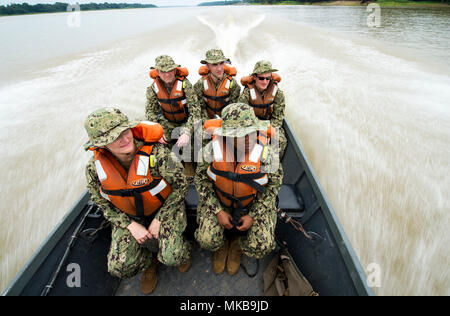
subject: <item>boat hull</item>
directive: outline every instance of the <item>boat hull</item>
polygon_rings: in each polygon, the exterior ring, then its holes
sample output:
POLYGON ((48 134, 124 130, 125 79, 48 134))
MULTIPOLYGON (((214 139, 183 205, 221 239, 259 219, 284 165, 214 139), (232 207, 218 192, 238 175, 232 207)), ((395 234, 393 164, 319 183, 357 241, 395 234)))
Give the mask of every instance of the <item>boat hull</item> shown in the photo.
MULTIPOLYGON (((277 223, 276 232, 277 241, 287 246, 288 250, 301 271, 320 295, 373 295, 372 289, 367 286, 365 273, 353 249, 300 144, 286 120, 284 126, 288 142, 286 153, 283 159, 284 179, 279 194, 279 207, 294 219, 300 222, 308 233, 315 238, 311 240, 280 218, 277 223)), ((111 230, 108 226, 97 231, 94 239, 89 238, 89 229, 97 229, 103 222, 103 218, 89 200, 89 195, 86 190, 81 197, 2 294, 7 295, 38 295, 42 294, 68 296, 87 295, 91 296, 112 295, 140 295, 139 275, 131 280, 121 281, 107 273, 107 256, 111 240, 111 230), (72 235, 81 225, 83 233, 73 240, 72 235), (80 277, 81 282, 77 283, 76 276, 80 277), (86 217, 86 213, 92 214, 86 217)), ((258 275, 251 281, 241 270, 239 276, 215 275, 211 270, 211 253, 197 248, 194 244, 194 255, 198 255, 189 274, 181 275, 171 267, 159 272, 159 283, 153 295, 263 295, 262 272, 274 253, 260 262, 258 275), (186 289, 177 287, 178 282, 189 282, 190 286, 186 289)), ((195 188, 191 184, 186 201, 188 220, 187 238, 194 242, 193 233, 196 227, 195 214, 198 198, 195 188)))

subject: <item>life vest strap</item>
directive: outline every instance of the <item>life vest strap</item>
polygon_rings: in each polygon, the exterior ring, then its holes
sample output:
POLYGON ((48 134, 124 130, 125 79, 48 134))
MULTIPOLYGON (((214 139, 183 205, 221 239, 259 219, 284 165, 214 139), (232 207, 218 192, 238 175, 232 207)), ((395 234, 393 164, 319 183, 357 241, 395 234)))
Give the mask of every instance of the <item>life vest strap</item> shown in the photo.
MULTIPOLYGON (((137 188, 129 189, 112 190, 108 190, 101 188, 102 192, 108 195, 124 197, 134 197, 135 200, 136 214, 139 218, 144 216, 144 209, 143 204, 142 193, 143 193, 152 189, 159 185, 163 178, 158 178, 160 179, 155 179, 149 184, 145 186, 137 188)), ((165 202, 164 198, 159 194, 154 195, 163 203, 165 202)))
POLYGON ((151 155, 143 151, 139 151, 135 153, 137 154, 136 155, 150 156, 151 155))
POLYGON ((176 111, 169 111, 162 109, 163 112, 170 114, 174 114, 185 113, 185 109, 181 109, 176 111))
POLYGON ((218 108, 214 108, 210 106, 208 105, 210 104, 206 104, 206 107, 213 111, 213 112, 217 113, 221 113, 221 112, 226 105, 225 103, 223 106, 222 106, 218 108))
POLYGON ((187 99, 186 98, 183 94, 183 96, 176 98, 167 99, 163 99, 157 98, 158 101, 162 103, 170 104, 174 106, 178 106, 177 102, 187 99))
MULTIPOLYGON (((217 101, 225 105, 226 105, 228 101, 224 100, 229 98, 229 93, 228 95, 220 96, 211 96, 204 94, 204 97, 210 99, 214 101, 217 101)), ((211 106, 210 108, 212 109, 211 106)))
POLYGON ((266 188, 262 185, 254 181, 253 180, 261 178, 265 176, 266 175, 265 173, 261 173, 241 174, 227 171, 223 171, 215 169, 211 163, 211 171, 215 174, 230 180, 234 182, 241 182, 246 184, 257 190, 259 193, 263 193, 265 189, 266 188))
POLYGON ((189 113, 189 111, 185 108, 175 111, 167 111, 160 107, 160 108, 164 113, 174 115, 182 113, 183 113, 187 114, 185 115, 184 119, 178 120, 173 120, 169 119, 165 116, 168 121, 178 123, 183 123, 187 121, 189 113))
POLYGON ((216 186, 214 184, 214 189, 218 192, 223 196, 234 203, 236 203, 236 210, 238 211, 242 211, 243 209, 242 201, 244 201, 250 198, 253 198, 255 195, 252 194, 250 195, 240 197, 236 197, 228 193, 223 191, 216 186))
POLYGON ((274 101, 273 101, 271 102, 270 102, 266 104, 262 104, 256 105, 258 104, 252 104, 250 101, 250 105, 253 107, 261 109, 265 109, 273 105, 274 103, 274 101))

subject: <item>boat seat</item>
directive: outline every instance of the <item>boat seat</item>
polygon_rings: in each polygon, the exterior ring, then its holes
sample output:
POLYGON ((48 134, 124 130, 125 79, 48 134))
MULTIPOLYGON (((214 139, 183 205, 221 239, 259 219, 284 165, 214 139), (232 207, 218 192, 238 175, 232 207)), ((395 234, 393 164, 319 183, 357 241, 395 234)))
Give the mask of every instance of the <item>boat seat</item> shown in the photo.
MULTIPOLYGON (((279 208, 285 211, 290 212, 300 212, 302 209, 301 200, 297 194, 296 194, 294 185, 283 184, 280 189, 278 195, 278 204, 279 208)), ((199 201, 198 194, 193 184, 190 184, 188 190, 186 200, 186 204, 188 215, 195 215, 197 206, 199 201)))

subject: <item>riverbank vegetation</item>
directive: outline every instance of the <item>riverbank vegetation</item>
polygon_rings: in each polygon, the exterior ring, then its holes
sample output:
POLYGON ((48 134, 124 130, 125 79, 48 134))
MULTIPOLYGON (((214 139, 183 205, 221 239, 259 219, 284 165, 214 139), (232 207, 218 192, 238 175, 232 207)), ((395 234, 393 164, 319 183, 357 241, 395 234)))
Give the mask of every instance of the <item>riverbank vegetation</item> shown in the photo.
POLYGON ((323 0, 260 0, 244 0, 243 3, 256 4, 279 5, 365 5, 369 3, 378 3, 380 6, 385 7, 398 6, 396 7, 409 6, 417 7, 420 6, 450 6, 450 0, 386 0, 347 0, 343 1, 329 0, 323 0))
MULTIPOLYGON (((400 7, 404 6, 419 7, 450 6, 450 0, 361 0, 345 0, 343 1, 329 0, 244 0, 227 0, 223 1, 208 2, 199 4, 200 6, 223 5, 246 4, 252 4, 256 5, 260 4, 275 5, 365 5, 369 3, 377 3, 384 7, 400 7)), ((14 3, 7 5, 0 5, 0 16, 5 15, 16 15, 40 13, 47 13, 71 11, 74 9, 68 9, 69 3, 57 2, 53 4, 41 4, 31 5, 27 3, 16 4, 14 3)), ((151 4, 127 3, 105 3, 88 3, 79 5, 81 11, 118 9, 145 8, 152 8, 158 6, 151 4)))
MULTIPOLYGON (((17 4, 11 4, 4 6, 0 6, 0 15, 17 15, 39 13, 46 13, 61 12, 72 11, 68 9, 69 3, 57 2, 53 4, 41 4, 31 5, 27 3, 17 4)), ((79 6, 81 11, 97 10, 118 9, 141 8, 151 8, 156 6, 151 4, 127 3, 106 3, 96 3, 80 4, 79 6)))
POLYGON ((229 5, 240 4, 244 2, 241 0, 229 0, 227 1, 218 1, 206 2, 198 4, 198 6, 216 6, 229 5))

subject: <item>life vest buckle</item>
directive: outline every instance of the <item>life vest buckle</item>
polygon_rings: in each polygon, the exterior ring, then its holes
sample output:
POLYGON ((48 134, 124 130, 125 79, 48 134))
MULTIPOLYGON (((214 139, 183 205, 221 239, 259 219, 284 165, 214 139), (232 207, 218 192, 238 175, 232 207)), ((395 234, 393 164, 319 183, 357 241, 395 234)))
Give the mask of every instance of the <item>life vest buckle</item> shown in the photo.
POLYGON ((227 178, 232 181, 235 182, 240 182, 241 176, 241 175, 237 173, 233 173, 231 172, 229 173, 227 178))

